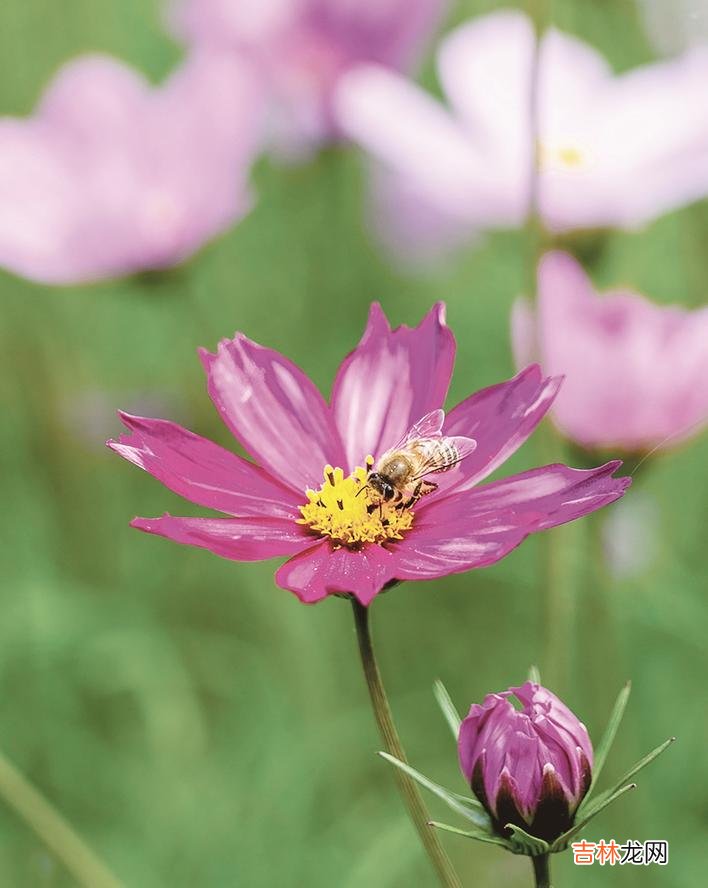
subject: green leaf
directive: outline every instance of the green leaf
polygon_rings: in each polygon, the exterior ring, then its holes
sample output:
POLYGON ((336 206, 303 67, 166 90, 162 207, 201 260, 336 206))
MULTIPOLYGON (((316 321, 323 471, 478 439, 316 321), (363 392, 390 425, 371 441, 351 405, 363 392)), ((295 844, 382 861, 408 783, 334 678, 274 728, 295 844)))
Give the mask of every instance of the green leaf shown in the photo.
POLYGON ((615 785, 616 787, 632 779, 635 775, 649 764, 671 745, 675 742, 676 737, 670 737, 665 741, 635 763, 622 777, 615 785))
POLYGON ((528 676, 528 680, 532 682, 537 684, 541 684, 540 672, 538 667, 535 665, 531 665, 529 669, 528 676))
POLYGON ((435 698, 456 740, 457 740, 461 723, 461 719, 444 685, 440 680, 436 680, 434 684, 433 690, 435 698))
POLYGON ((500 846, 508 850, 511 850, 509 843, 500 837, 478 830, 462 830, 447 824, 435 821, 429 821, 429 825, 435 828, 468 838, 474 839, 483 842, 500 846))
POLYGON ((490 829, 490 820, 478 802, 471 805, 472 801, 448 790, 426 777, 406 763, 385 752, 378 752, 380 756, 405 773, 422 786, 438 797, 457 813, 476 824, 483 829, 490 829))
POLYGON ((512 833, 510 840, 516 853, 522 853, 531 856, 537 856, 549 853, 550 847, 548 843, 544 840, 531 835, 521 828, 513 824, 509 823, 504 826, 512 833))
POLYGON ((587 824, 591 820, 605 808, 629 790, 636 788, 636 784, 632 783, 624 786, 610 793, 606 798, 602 799, 598 798, 597 802, 589 808, 586 814, 567 831, 554 841, 551 847, 551 852, 553 853, 564 850, 567 846, 569 840, 583 829, 587 824))
POLYGON ((591 787, 579 809, 580 814, 586 806, 604 766, 606 759, 614 740, 625 710, 631 690, 631 682, 628 681, 621 690, 616 700, 606 729, 595 751, 591 787))
POLYGON ((665 741, 634 764, 612 787, 602 793, 596 798, 592 804, 586 806, 582 813, 583 816, 592 817, 603 805, 604 801, 615 793, 639 772, 656 758, 672 744, 676 738, 672 737, 665 741))

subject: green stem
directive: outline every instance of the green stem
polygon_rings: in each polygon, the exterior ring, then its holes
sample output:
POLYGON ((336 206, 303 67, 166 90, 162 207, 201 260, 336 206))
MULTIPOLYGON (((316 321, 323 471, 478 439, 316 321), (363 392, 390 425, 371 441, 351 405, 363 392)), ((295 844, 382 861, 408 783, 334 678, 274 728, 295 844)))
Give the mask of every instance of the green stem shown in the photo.
MULTIPOLYGON (((551 243, 539 216, 539 201, 542 140, 540 113, 540 48, 544 33, 550 22, 551 0, 526 0, 525 7, 534 27, 535 45, 529 84, 528 123, 531 136, 531 152, 529 178, 528 213, 524 233, 526 256, 526 290, 532 302, 537 303, 537 267, 543 251, 551 243)), ((562 682, 566 682, 570 665, 568 636, 572 621, 572 602, 569 591, 563 587, 564 566, 558 530, 545 532, 542 541, 543 557, 541 598, 543 603, 542 621, 544 626, 542 676, 546 685, 560 692, 562 682)), ((545 427, 539 437, 543 450, 542 463, 559 462, 557 442, 551 428, 545 427)))
MULTIPOLYGON (((375 657, 370 630, 368 609, 352 597, 352 604, 362 665, 374 713, 386 751, 406 764, 407 759, 394 724, 389 704, 375 657)), ((422 843, 443 888, 461 888, 461 883, 434 831, 429 824, 430 818, 414 781, 399 769, 395 769, 395 774, 401 794, 422 843)))
MULTIPOLYGON (((572 683, 573 657, 573 639, 575 628, 574 566, 571 562, 576 533, 574 528, 555 528, 544 532, 541 542, 542 612, 543 636, 542 641, 541 677, 545 685, 562 695, 572 683)), ((554 458, 543 462, 561 461, 554 458)))
POLYGON ((552 888, 550 878, 550 856, 547 854, 532 857, 536 888, 552 888))
POLYGON ((0 751, 0 796, 26 823, 73 876, 77 883, 88 888, 122 888, 122 884, 90 849, 56 809, 38 792, 0 751))

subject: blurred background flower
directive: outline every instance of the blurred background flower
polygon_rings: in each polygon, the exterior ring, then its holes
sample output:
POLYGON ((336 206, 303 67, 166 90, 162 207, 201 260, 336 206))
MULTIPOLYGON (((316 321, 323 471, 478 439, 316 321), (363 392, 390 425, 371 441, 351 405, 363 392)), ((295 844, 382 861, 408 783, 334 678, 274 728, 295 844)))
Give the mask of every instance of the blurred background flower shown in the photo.
POLYGON ((252 203, 247 180, 253 155, 260 142, 261 91, 246 65, 224 54, 196 52, 159 87, 151 87, 139 73, 109 56, 93 55, 75 59, 59 71, 42 98, 34 115, 27 119, 0 118, 0 265, 31 279, 55 285, 82 282, 169 266, 181 261, 247 213, 252 203))
POLYGON ((516 303, 512 317, 512 335, 517 365, 523 367, 531 360, 539 360, 546 372, 566 376, 552 410, 553 419, 564 434, 583 447, 638 453, 674 447, 688 436, 696 434, 708 420, 708 307, 692 311, 678 307, 658 306, 630 289, 618 289, 599 295, 578 262, 566 253, 550 252, 541 259, 538 275, 538 300, 535 312, 525 300, 516 303))
POLYGON ((339 133, 332 107, 332 96, 342 74, 364 62, 372 62, 395 69, 410 70, 417 62, 440 21, 447 0, 317 0, 172 0, 169 16, 176 33, 187 42, 244 53, 254 59, 271 91, 272 100, 271 137, 277 150, 286 157, 295 158, 306 155, 321 143, 337 138, 339 133))
MULTIPOLYGON (((535 136, 530 115, 534 41, 532 22, 520 12, 506 10, 464 23, 443 40, 437 54, 439 79, 449 103, 449 109, 406 78, 379 66, 359 67, 346 76, 337 93, 337 117, 344 132, 366 150, 383 169, 373 180, 376 188, 384 176, 386 221, 396 227, 393 241, 405 243, 409 214, 428 219, 428 225, 416 222, 414 248, 430 238, 434 246, 484 229, 522 225, 529 211, 535 136), (395 192, 401 195, 397 214, 395 208, 395 192)), ((708 194, 708 108, 702 98, 708 74, 708 49, 697 49, 674 61, 644 66, 616 77, 601 54, 582 41, 552 28, 542 39, 539 61, 538 210, 545 226, 553 232, 605 227, 636 228, 665 212, 708 194)))

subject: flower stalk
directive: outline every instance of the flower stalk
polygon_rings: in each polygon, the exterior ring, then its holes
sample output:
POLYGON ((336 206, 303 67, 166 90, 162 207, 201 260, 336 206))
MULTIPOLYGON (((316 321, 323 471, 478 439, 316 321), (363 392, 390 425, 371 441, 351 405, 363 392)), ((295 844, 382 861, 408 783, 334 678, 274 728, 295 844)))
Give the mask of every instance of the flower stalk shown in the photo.
MULTIPOLYGON (((396 729, 374 652, 369 621, 369 610, 352 597, 352 605, 362 665, 376 721, 387 752, 403 763, 408 762, 396 729)), ((430 817, 414 781, 400 769, 396 769, 397 783, 407 809, 441 885, 445 888, 461 888, 461 883, 437 836, 430 825, 430 817)))
POLYGON ((534 871, 536 888, 552 888, 550 878, 550 855, 546 854, 531 857, 534 871))
POLYGON ((122 884, 107 868, 63 817, 14 766, 0 751, 0 798, 24 821, 83 888, 122 888, 122 884))

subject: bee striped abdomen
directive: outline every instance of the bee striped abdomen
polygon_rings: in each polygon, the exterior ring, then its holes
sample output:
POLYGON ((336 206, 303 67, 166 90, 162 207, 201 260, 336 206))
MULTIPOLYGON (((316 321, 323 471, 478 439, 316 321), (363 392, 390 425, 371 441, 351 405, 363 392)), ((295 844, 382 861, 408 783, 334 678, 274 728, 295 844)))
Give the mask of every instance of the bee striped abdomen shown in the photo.
POLYGON ((421 465, 425 466, 428 472, 440 473, 448 470, 459 461, 459 453, 453 441, 445 438, 438 439, 423 439, 415 443, 421 465))

